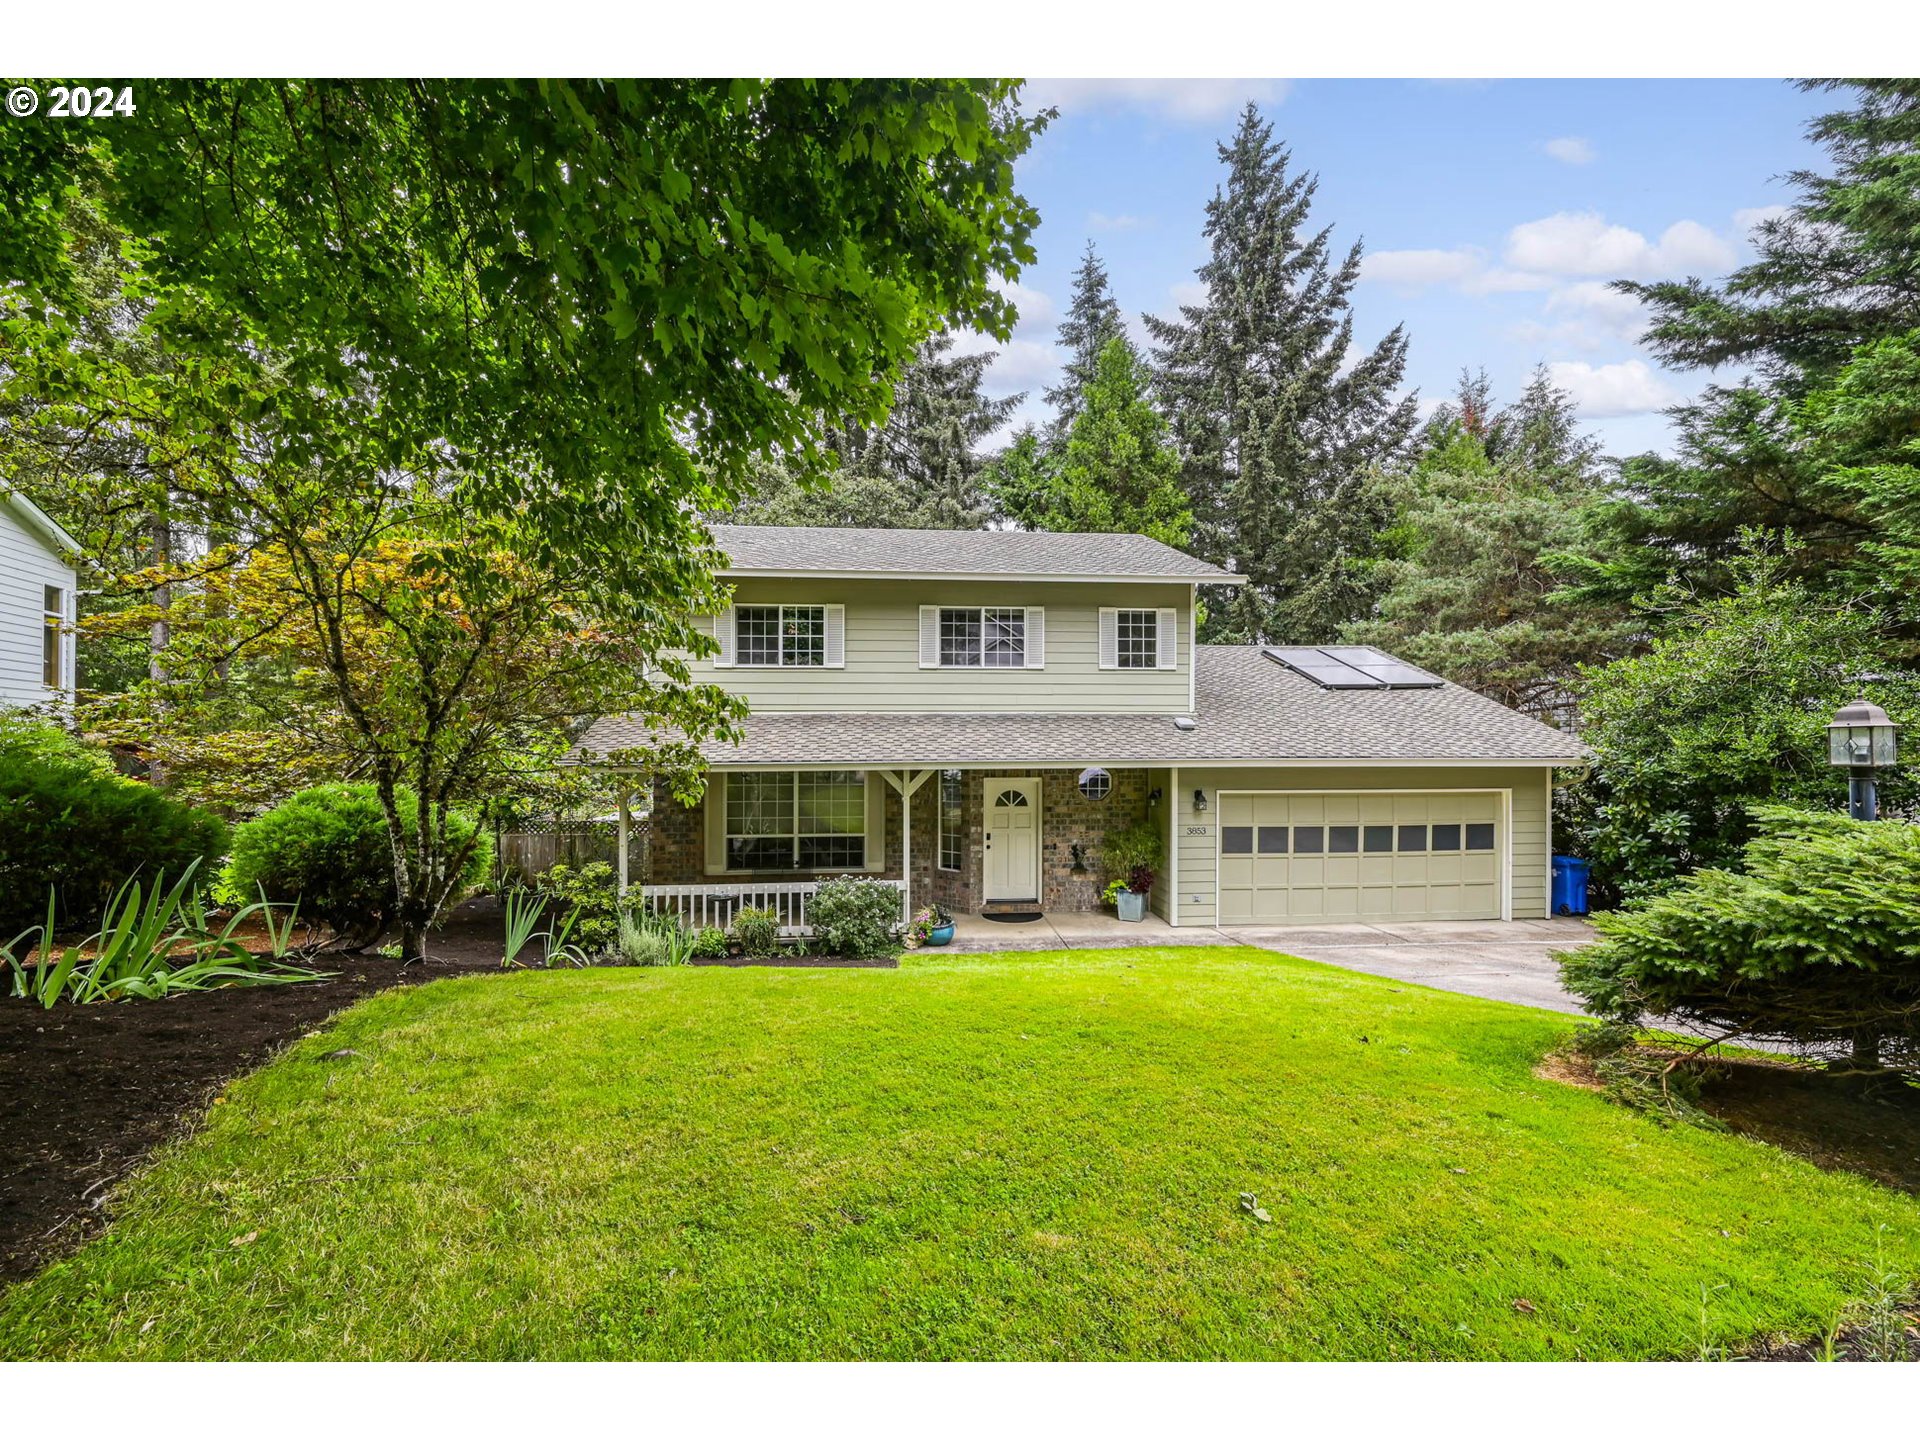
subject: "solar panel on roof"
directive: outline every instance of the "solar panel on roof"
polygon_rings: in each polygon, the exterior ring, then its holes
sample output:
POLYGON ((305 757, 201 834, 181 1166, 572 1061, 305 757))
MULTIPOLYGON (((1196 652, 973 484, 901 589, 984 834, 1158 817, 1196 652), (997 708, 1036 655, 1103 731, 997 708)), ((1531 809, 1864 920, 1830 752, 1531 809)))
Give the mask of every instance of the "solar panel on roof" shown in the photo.
POLYGON ((1378 689, 1437 688, 1443 683, 1439 678, 1371 647, 1351 646, 1321 647, 1264 647, 1264 653, 1272 660, 1303 675, 1327 689, 1378 689))
POLYGON ((1327 655, 1394 688, 1437 688, 1443 683, 1438 677, 1372 647, 1356 646, 1321 647, 1327 655))

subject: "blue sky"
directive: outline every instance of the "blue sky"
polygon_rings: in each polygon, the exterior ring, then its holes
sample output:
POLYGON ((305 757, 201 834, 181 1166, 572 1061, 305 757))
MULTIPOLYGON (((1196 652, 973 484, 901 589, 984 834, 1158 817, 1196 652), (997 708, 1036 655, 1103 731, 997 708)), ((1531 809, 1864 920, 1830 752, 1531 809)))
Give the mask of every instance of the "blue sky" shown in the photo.
POLYGON ((1369 260, 1356 295, 1356 343, 1370 345, 1398 321, 1410 330, 1409 384, 1429 407, 1450 393, 1461 366, 1486 367, 1501 398, 1512 398, 1536 363, 1548 363, 1612 454, 1667 448, 1669 427, 1660 410, 1699 391, 1706 376, 1663 371, 1636 343, 1637 307, 1605 288, 1614 277, 1718 276, 1750 256, 1745 233, 1755 218, 1790 198, 1783 174, 1821 161, 1802 135, 1807 120, 1837 100, 1774 81, 1032 81, 1029 103, 1058 105, 1061 115, 1019 166, 1020 188, 1039 207, 1038 262, 1020 280, 1021 325, 988 374, 992 392, 1031 391, 1024 418, 1044 415, 1038 392, 1058 371, 1052 338, 1084 242, 1094 240, 1126 312, 1171 314, 1204 259, 1203 208, 1223 174, 1215 153, 1248 97, 1257 100, 1299 165, 1320 175, 1314 220, 1333 226, 1336 247, 1363 239, 1369 260))

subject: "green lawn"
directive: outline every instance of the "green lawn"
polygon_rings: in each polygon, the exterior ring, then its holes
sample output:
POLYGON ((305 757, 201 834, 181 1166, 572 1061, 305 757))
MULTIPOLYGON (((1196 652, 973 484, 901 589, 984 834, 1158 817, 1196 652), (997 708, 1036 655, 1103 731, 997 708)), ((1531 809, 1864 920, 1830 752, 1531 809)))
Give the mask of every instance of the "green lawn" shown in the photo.
POLYGON ((1814 1334, 1858 1291, 1881 1224, 1888 1256, 1920 1274, 1920 1208, 1904 1197, 1728 1136, 1670 1128, 1531 1073, 1569 1021, 1239 948, 911 957, 899 971, 611 970, 465 978, 378 996, 234 1088, 204 1128, 131 1186, 110 1231, 0 1302, 0 1356, 151 1358, 1052 1357, 1538 1358, 1683 1356, 1777 1331, 1814 1334), (1241 1213, 1239 1192, 1256 1192, 1272 1223, 1241 1213))

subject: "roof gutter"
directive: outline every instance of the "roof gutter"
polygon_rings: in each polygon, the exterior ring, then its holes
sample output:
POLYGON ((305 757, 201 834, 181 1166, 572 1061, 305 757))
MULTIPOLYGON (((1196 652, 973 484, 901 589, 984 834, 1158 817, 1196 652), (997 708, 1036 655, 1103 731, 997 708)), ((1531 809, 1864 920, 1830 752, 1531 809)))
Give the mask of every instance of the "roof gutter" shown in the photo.
POLYGON ((4 500, 24 515, 30 525, 43 539, 57 548, 63 548, 73 554, 82 554, 82 545, 62 527, 23 494, 9 486, 0 483, 0 500, 4 500))
POLYGON ((1067 575, 1044 572, 1014 572, 859 570, 728 568, 714 573, 722 578, 815 579, 1078 583, 1098 584, 1129 583, 1238 586, 1249 584, 1248 576, 1222 571, 1209 577, 1190 574, 1125 574, 1067 575))

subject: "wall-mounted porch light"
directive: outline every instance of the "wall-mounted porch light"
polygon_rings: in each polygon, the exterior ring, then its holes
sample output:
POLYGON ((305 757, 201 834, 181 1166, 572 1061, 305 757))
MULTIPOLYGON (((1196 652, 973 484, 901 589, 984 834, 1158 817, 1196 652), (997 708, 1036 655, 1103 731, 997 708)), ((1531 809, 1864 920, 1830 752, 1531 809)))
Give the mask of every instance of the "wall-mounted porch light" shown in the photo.
POLYGON ((1204 813, 1208 807, 1208 802, 1204 789, 1195 788, 1193 792, 1193 803, 1192 807, 1195 813, 1204 813))

